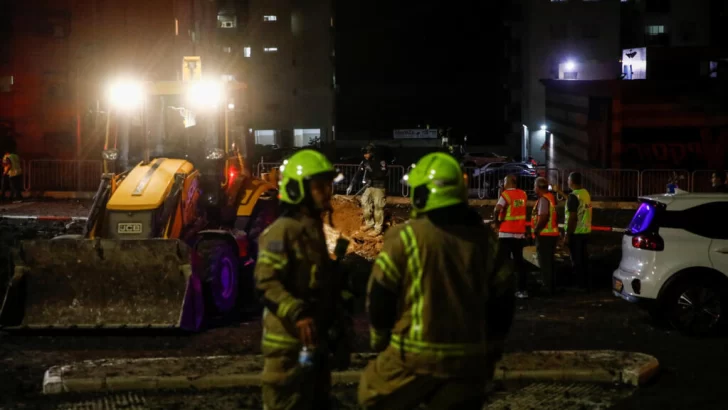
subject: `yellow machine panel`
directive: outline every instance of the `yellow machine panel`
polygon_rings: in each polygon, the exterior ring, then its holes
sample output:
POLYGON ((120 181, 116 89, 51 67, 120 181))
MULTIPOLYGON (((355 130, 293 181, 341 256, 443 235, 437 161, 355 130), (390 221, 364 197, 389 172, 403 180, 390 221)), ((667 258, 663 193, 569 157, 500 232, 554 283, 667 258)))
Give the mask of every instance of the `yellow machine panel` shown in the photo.
POLYGON ((237 211, 237 216, 251 216, 258 200, 262 194, 268 191, 276 190, 275 186, 267 182, 256 179, 252 179, 242 188, 244 192, 237 211))
POLYGON ((139 165, 134 168, 119 185, 107 203, 107 210, 128 211, 152 210, 159 207, 167 197, 174 181, 174 174, 179 173, 189 174, 195 169, 190 162, 180 159, 157 158, 146 165, 139 165))

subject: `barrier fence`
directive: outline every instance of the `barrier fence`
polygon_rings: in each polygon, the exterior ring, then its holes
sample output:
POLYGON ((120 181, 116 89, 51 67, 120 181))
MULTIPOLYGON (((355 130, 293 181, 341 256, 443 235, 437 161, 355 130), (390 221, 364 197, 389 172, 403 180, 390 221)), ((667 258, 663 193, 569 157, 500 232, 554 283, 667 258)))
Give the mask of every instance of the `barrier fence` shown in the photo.
MULTIPOLYGON (((625 169, 553 169, 537 168, 535 174, 525 171, 517 175, 519 189, 523 189, 532 196, 535 179, 540 176, 545 177, 551 185, 558 186, 566 191, 568 175, 572 172, 580 172, 583 177, 583 185, 590 193, 592 198, 600 200, 633 200, 638 196, 663 193, 667 191, 667 183, 675 180, 679 188, 691 192, 712 192, 711 177, 714 170, 710 170, 656 169, 637 170, 625 169)), ((90 160, 23 160, 24 178, 24 187, 26 191, 96 191, 102 171, 102 161, 90 160)), ((466 167, 470 198, 496 199, 506 171, 498 168, 483 170, 479 168, 466 167)), ((410 169, 399 165, 389 165, 387 191, 389 196, 409 196, 409 187, 401 180, 410 169)), ((342 181, 334 184, 335 194, 344 194, 359 168, 359 164, 334 164, 344 177, 342 181)), ((262 162, 257 164, 256 175, 268 172, 273 168, 279 167, 280 163, 262 162)), ((365 186, 366 174, 361 172, 352 185, 352 195, 358 192, 365 186)))

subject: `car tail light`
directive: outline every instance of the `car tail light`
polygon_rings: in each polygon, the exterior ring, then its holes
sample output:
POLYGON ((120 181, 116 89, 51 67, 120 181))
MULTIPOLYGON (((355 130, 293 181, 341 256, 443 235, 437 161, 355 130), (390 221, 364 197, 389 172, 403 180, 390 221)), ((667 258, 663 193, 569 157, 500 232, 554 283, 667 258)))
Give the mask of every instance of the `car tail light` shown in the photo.
POLYGON ((664 241, 659 235, 655 234, 649 234, 647 235, 637 235, 632 237, 632 246, 639 249, 656 251, 660 251, 664 250, 664 241))

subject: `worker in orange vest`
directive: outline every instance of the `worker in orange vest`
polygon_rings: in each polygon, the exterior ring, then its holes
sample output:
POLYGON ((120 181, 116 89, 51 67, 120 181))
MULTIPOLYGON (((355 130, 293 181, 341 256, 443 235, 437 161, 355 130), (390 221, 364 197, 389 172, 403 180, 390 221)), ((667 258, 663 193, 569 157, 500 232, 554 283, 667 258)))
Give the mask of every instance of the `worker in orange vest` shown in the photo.
POLYGON ((511 174, 504 178, 504 188, 495 208, 493 218, 498 229, 499 240, 498 253, 496 259, 496 266, 500 265, 506 259, 513 258, 515 271, 518 279, 518 290, 515 296, 522 299, 528 298, 527 285, 527 274, 523 254, 526 230, 527 195, 524 191, 517 188, 517 177, 511 174))
POLYGON ((555 291, 554 264, 554 257, 559 236, 558 218, 556 208, 557 203, 554 194, 549 191, 549 185, 547 179, 540 177, 535 180, 534 187, 534 191, 538 197, 538 199, 532 211, 531 218, 532 235, 535 240, 539 266, 542 274, 545 285, 549 294, 553 295, 555 291))

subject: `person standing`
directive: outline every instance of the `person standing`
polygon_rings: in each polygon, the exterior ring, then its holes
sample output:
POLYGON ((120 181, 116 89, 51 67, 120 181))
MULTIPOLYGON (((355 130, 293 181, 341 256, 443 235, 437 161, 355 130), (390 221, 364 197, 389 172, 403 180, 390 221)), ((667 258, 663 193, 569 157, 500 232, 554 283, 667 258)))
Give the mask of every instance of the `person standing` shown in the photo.
POLYGON ((572 265, 574 274, 586 289, 587 291, 591 291, 593 287, 592 279, 589 272, 588 250, 588 246, 592 225, 592 209, 591 198, 589 192, 583 188, 583 178, 581 173, 574 172, 569 175, 568 180, 569 187, 572 191, 569 195, 567 200, 565 217, 567 226, 565 231, 564 242, 569 248, 572 265))
POLYGON ((382 234, 384 221, 384 209, 386 205, 386 189, 388 178, 388 167, 386 161, 377 159, 376 156, 376 149, 374 145, 368 144, 363 150, 364 159, 347 189, 347 196, 352 192, 354 182, 360 173, 364 172, 365 178, 364 182, 367 186, 361 198, 361 202, 363 210, 364 225, 361 229, 362 233, 370 231, 369 236, 378 236, 382 234))
POLYGON ((555 292, 555 282, 554 259, 559 233, 555 196, 548 189, 548 182, 544 177, 540 177, 535 180, 534 187, 534 191, 538 197, 538 199, 532 211, 532 218, 531 222, 533 238, 535 239, 539 266, 548 293, 552 296, 555 292))
POLYGON ((331 365, 328 356, 328 333, 335 321, 340 290, 337 284, 339 279, 332 264, 324 235, 322 214, 331 212, 332 184, 336 174, 334 167, 321 153, 306 148, 292 155, 281 169, 280 196, 282 215, 260 235, 259 255, 255 268, 256 289, 261 293, 264 306, 262 348, 264 366, 261 377, 264 410, 325 410, 330 408, 331 365))
POLYGON ((509 174, 504 178, 503 189, 494 211, 493 219, 498 229, 499 244, 498 249, 498 264, 507 259, 513 259, 518 280, 518 290, 515 296, 522 299, 528 298, 527 275, 523 253, 526 230, 527 195, 524 191, 517 188, 517 179, 515 175, 509 174))
POLYGON ((374 264, 368 285, 367 310, 370 321, 371 348, 380 355, 369 363, 362 375, 358 391, 359 403, 367 410, 413 409, 425 401, 433 409, 482 410, 486 397, 486 383, 493 377, 495 365, 502 354, 504 341, 510 329, 514 313, 514 288, 511 262, 497 265, 495 254, 497 243, 494 233, 482 220, 478 213, 467 205, 467 186, 457 159, 440 152, 425 155, 408 174, 414 217, 409 223, 395 226, 385 235, 383 247, 374 264))
POLYGON ((14 153, 6 152, 3 157, 2 161, 3 169, 0 191, 0 201, 4 200, 6 190, 9 190, 11 194, 10 199, 12 201, 22 201, 22 195, 23 184, 22 177, 22 167, 20 159, 18 155, 14 153))

